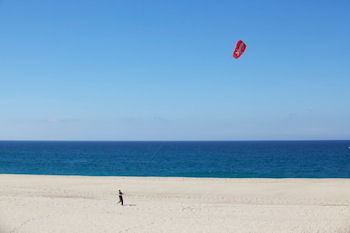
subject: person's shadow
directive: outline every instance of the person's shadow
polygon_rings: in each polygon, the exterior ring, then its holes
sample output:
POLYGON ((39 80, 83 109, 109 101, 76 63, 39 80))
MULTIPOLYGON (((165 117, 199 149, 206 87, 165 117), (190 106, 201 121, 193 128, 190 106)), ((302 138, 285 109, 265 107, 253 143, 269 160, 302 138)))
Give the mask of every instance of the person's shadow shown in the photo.
POLYGON ((136 206, 136 204, 124 204, 124 206, 136 206))

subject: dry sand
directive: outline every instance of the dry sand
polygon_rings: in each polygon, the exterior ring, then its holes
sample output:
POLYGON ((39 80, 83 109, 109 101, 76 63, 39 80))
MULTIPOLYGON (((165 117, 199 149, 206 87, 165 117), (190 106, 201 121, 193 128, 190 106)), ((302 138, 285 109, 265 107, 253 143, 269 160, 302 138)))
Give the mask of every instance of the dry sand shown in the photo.
POLYGON ((350 179, 223 179, 116 177, 47 176, 17 175, 0 175, 0 232, 44 233, 55 232, 59 233, 140 232, 177 232, 201 232, 274 233, 293 232, 298 233, 321 232, 330 233, 350 233, 350 179), (120 187, 124 193, 125 206, 116 205, 118 200, 117 191, 120 187))

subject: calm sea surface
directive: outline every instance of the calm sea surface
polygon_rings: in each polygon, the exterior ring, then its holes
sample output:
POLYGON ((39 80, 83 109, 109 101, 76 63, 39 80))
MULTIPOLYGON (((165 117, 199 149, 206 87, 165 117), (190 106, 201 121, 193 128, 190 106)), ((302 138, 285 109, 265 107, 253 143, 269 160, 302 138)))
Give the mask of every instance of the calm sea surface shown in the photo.
POLYGON ((39 174, 64 175, 113 176, 167 176, 190 177, 254 177, 261 178, 265 177, 276 178, 350 178, 350 141, 275 141, 195 142, 62 142, 0 141, 0 174, 39 174))

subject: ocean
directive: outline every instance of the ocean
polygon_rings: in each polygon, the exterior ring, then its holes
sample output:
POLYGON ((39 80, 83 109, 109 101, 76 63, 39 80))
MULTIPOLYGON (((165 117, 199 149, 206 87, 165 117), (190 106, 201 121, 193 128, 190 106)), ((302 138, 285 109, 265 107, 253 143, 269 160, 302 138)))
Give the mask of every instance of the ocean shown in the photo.
POLYGON ((172 177, 205 177, 228 178, 350 178, 350 140, 345 141, 177 141, 142 142, 84 141, 0 141, 0 174, 35 174, 58 175, 109 176, 149 176, 172 177))

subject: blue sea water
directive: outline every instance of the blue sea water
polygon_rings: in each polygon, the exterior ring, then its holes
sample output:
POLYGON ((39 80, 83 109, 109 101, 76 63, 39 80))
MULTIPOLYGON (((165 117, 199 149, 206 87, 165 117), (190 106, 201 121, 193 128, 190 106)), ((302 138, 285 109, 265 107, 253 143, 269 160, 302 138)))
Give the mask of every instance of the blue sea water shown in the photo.
POLYGON ((274 178, 350 178, 350 141, 227 141, 173 142, 92 142, 38 141, 0 141, 0 174, 34 174, 67 175, 110 176, 160 176, 193 177, 274 178))

